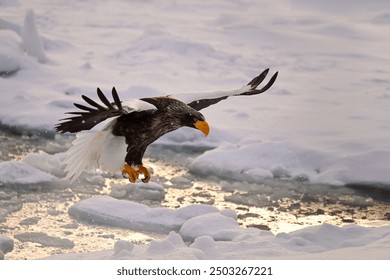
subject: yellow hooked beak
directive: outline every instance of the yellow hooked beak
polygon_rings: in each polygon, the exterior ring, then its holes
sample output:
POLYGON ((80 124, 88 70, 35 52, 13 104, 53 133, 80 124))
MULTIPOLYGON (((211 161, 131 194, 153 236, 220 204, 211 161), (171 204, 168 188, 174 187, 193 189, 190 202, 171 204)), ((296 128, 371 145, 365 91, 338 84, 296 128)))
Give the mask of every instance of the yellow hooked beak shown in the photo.
POLYGON ((205 135, 205 136, 209 136, 208 135, 210 131, 210 129, 208 123, 205 121, 196 121, 194 125, 198 130, 202 131, 205 135))

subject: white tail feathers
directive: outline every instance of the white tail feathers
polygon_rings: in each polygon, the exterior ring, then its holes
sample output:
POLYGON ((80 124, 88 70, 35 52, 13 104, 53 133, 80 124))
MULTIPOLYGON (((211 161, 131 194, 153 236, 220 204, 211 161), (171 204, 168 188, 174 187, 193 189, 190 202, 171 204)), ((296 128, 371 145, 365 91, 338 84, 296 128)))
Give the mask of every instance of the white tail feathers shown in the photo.
POLYGON ((83 171, 99 168, 103 168, 105 170, 114 172, 124 167, 124 160, 126 153, 126 145, 124 137, 113 136, 110 128, 98 132, 88 131, 83 131, 76 134, 76 139, 72 142, 73 146, 66 152, 65 171, 67 172, 66 179, 71 180, 72 183, 80 176, 83 171))

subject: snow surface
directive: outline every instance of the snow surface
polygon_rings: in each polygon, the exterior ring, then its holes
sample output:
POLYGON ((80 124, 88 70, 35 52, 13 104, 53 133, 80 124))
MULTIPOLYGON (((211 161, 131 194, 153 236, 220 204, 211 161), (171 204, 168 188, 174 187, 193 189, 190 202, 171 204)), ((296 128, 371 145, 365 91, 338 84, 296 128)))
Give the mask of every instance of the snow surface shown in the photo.
MULTIPOLYGON (((269 91, 259 96, 231 98, 202 111, 211 126, 211 136, 205 139, 197 130, 183 129, 165 136, 158 143, 216 148, 195 159, 190 166, 192 172, 236 180, 259 181, 270 178, 302 178, 317 183, 340 185, 348 183, 380 184, 386 187, 390 186, 390 106, 389 51, 390 39, 388 35, 390 6, 387 0, 361 1, 322 1, 284 0, 276 2, 262 1, 187 1, 183 3, 172 1, 36 1, 0 0, 0 124, 35 130, 53 131, 54 124, 81 99, 81 93, 94 98, 97 86, 108 93, 114 85, 123 99, 191 92, 205 92, 240 88, 266 68, 280 72, 277 81, 269 91)), ((230 211, 224 212, 205 206, 173 210, 149 207, 105 197, 95 197, 74 205, 72 214, 84 219, 92 216, 102 222, 126 227, 135 225, 145 230, 160 228, 165 232, 173 230, 165 239, 144 245, 130 245, 125 242, 117 242, 114 252, 90 254, 88 258, 323 258, 389 258, 390 232, 389 227, 367 228, 352 225, 344 228, 322 225, 275 236, 271 233, 239 227, 230 211), (189 245, 182 240, 195 240, 189 245)), ((34 184, 63 178, 62 153, 52 156, 37 154, 28 156, 21 162, 12 161, 0 163, 0 182, 9 184, 34 184)), ((98 181, 103 179, 95 173, 93 178, 98 181)))
MULTIPOLYGON (((210 91, 231 90, 244 86, 265 68, 270 68, 270 77, 276 70, 280 73, 275 85, 264 95, 248 97, 233 97, 203 111, 211 127, 211 138, 194 141, 203 137, 194 130, 184 130, 191 145, 218 146, 217 150, 201 156, 191 167, 197 173, 204 166, 209 166, 224 177, 228 170, 233 178, 253 180, 277 176, 274 168, 282 168, 285 176, 303 176, 316 183, 342 184, 349 183, 390 183, 390 133, 389 120, 390 85, 388 66, 390 57, 385 46, 389 45, 387 16, 390 8, 386 1, 376 0, 369 3, 345 1, 342 7, 335 2, 281 1, 272 5, 264 1, 257 1, 200 3, 196 1, 179 4, 174 2, 148 3, 118 1, 93 5, 89 1, 61 3, 2 1, 2 14, 0 20, 0 65, 2 96, 0 122, 6 125, 36 128, 52 131, 55 123, 80 100, 81 93, 94 98, 97 86, 107 93, 115 86, 123 100, 141 97, 170 94, 187 98, 186 92, 199 92, 199 97, 208 96, 210 91), (233 165, 251 154, 251 163, 237 167, 233 165), (93 13, 94 17, 84 17, 85 13, 93 13)), ((163 137, 161 143, 183 144, 183 133, 179 131, 163 137)))
POLYGON ((14 242, 13 239, 10 238, 5 236, 0 235, 0 260, 4 259, 4 253, 6 253, 12 251, 14 246, 14 242))
POLYGON ((188 219, 199 215, 219 211, 215 207, 207 205, 193 205, 174 210, 162 207, 151 208, 143 204, 130 201, 121 200, 117 200, 111 197, 105 196, 95 196, 80 202, 72 206, 69 210, 69 214, 79 219, 95 223, 128 228, 133 230, 137 230, 161 232, 169 232, 173 230, 178 230, 184 222, 188 219))
POLYGON ((104 196, 95 196, 75 204, 69 211, 73 217, 93 223, 118 226, 138 230, 162 233, 169 232, 166 238, 141 245, 137 245, 124 241, 118 241, 112 250, 91 253, 54 256, 49 257, 55 259, 157 259, 302 259, 390 259, 390 227, 369 228, 355 225, 340 227, 327 224, 309 227, 293 232, 276 234, 254 228, 242 228, 237 223, 235 213, 229 209, 221 211, 210 205, 192 205, 174 210, 162 208, 152 208, 135 202, 119 200, 104 196))
POLYGON ((293 147, 285 143, 264 141, 262 142, 246 143, 242 145, 232 144, 224 144, 213 150, 207 152, 200 156, 191 163, 190 170, 195 173, 202 175, 216 175, 222 178, 237 180, 245 180, 251 182, 260 182, 264 179, 275 178, 304 179, 314 183, 324 184, 341 185, 353 182, 372 184, 390 182, 390 176, 388 162, 390 155, 390 151, 385 151, 357 152, 353 155, 340 155, 321 152, 312 149, 293 147), (234 157, 234 161, 230 160, 234 157))
POLYGON ((10 161, 6 162, 0 162, 0 184, 34 184, 51 181, 55 177, 50 174, 41 171, 22 162, 14 161, 10 161))

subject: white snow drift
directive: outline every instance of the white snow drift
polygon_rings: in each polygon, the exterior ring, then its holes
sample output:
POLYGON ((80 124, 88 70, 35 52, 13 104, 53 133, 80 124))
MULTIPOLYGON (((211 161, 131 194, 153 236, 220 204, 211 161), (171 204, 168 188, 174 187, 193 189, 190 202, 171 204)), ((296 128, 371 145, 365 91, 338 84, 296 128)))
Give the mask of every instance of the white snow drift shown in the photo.
POLYGON ((89 259, 93 258, 120 259, 263 259, 390 259, 390 227, 369 228, 353 225, 339 227, 326 224, 305 228, 294 232, 274 234, 268 231, 264 231, 254 228, 242 228, 237 223, 235 213, 230 210, 220 210, 208 205, 192 205, 174 210, 161 208, 150 208, 142 204, 101 196, 96 196, 75 204, 70 210, 70 214, 78 219, 84 220, 94 223, 118 226, 135 230, 169 233, 167 237, 162 240, 158 240, 142 245, 135 245, 125 241, 118 241, 112 250, 92 253, 63 255, 50 257, 56 259, 89 259))

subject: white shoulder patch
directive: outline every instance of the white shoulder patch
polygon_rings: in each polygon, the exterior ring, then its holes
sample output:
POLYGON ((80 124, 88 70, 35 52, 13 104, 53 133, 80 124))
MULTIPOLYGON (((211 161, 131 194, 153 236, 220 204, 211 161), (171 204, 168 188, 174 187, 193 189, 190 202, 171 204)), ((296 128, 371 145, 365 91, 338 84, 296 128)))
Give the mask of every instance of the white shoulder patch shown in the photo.
POLYGON ((123 102, 122 101, 122 105, 125 107, 129 107, 136 111, 140 111, 152 109, 156 109, 157 108, 153 105, 147 102, 143 101, 139 99, 135 99, 123 102))

